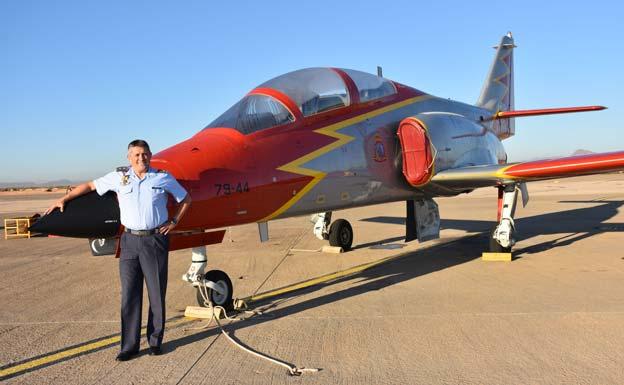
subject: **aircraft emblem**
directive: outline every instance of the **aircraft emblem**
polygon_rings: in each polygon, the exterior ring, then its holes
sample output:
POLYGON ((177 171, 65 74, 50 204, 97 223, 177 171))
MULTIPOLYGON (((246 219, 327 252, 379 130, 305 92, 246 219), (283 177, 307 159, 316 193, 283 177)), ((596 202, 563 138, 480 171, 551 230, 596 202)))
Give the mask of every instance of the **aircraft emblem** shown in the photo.
POLYGON ((375 136, 374 150, 374 154, 373 159, 377 162, 382 162, 386 160, 387 158, 384 144, 383 143, 381 135, 377 134, 375 136))

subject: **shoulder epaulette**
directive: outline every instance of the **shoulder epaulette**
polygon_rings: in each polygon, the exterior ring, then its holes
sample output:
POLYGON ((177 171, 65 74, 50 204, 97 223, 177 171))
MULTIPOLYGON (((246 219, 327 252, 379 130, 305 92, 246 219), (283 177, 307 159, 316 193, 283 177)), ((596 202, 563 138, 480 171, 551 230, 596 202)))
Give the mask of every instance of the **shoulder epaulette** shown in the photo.
POLYGON ((121 166, 116 168, 116 171, 119 172, 125 173, 129 171, 129 167, 127 166, 121 166))
POLYGON ((164 169, 157 169, 156 172, 159 173, 168 173, 168 171, 164 169))

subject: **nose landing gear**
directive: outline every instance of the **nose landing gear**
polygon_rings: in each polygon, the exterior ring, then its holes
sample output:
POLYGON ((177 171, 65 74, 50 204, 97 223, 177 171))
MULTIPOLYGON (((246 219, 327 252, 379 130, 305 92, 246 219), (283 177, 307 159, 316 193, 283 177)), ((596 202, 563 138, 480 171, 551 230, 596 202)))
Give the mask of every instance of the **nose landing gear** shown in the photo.
POLYGON ((199 306, 206 307, 210 307, 206 300, 207 299, 214 306, 220 306, 230 311, 233 307, 232 294, 233 296, 233 286, 229 277, 225 272, 218 270, 211 270, 204 275, 202 280, 197 286, 196 298, 199 306))
POLYGON ((192 248, 192 263, 187 272, 182 277, 183 280, 192 284, 196 289, 196 298, 199 306, 204 307, 208 307, 210 302, 214 306, 220 306, 228 310, 233 309, 233 286, 230 278, 225 272, 218 270, 211 270, 204 274, 204 270, 207 262, 206 250, 205 246, 192 248))

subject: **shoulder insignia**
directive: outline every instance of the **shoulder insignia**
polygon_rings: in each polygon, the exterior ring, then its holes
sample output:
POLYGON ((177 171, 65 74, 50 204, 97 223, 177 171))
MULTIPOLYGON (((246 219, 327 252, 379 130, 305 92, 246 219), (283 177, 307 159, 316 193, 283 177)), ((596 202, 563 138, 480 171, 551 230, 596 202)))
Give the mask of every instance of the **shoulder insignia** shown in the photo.
POLYGON ((117 172, 121 173, 121 180, 120 182, 122 186, 128 185, 129 183, 129 174, 128 176, 129 167, 127 166, 119 166, 121 167, 117 167, 116 170, 117 172))
POLYGON ((168 171, 164 169, 157 169, 156 172, 159 173, 168 173, 168 171))

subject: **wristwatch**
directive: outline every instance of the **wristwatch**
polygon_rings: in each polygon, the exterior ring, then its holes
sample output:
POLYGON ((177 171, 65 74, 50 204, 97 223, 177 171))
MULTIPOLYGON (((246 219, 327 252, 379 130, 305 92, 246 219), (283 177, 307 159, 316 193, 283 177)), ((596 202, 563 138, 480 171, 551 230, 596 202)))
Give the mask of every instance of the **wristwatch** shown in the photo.
POLYGON ((170 222, 171 223, 174 225, 177 225, 178 223, 178 221, 175 217, 171 219, 170 222))

